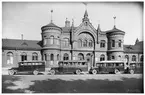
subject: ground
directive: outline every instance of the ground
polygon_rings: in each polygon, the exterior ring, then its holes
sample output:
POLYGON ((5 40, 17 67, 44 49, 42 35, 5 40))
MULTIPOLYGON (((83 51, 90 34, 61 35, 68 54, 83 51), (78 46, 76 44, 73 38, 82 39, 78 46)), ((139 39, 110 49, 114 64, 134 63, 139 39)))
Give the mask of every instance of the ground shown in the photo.
POLYGON ((111 74, 103 74, 91 75, 85 74, 78 75, 67 74, 63 75, 16 75, 12 76, 8 75, 2 75, 2 93, 143 93, 143 83, 142 74, 117 74, 119 75, 111 74))

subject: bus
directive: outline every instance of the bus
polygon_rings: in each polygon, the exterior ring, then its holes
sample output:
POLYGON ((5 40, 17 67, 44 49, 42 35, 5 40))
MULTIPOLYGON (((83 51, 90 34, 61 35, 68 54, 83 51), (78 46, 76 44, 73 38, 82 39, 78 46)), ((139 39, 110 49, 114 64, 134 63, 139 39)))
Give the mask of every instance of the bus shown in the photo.
POLYGON ((130 68, 131 74, 138 73, 143 73, 143 63, 130 63, 129 66, 130 64, 130 68))
POLYGON ((26 61, 21 61, 23 62, 18 62, 18 67, 14 67, 8 70, 8 74, 11 75, 13 75, 19 73, 34 73, 32 74, 36 75, 41 72, 45 72, 45 61, 30 61, 32 62, 26 61))
POLYGON ((63 61, 59 61, 58 63, 58 67, 52 67, 50 71, 50 74, 53 75, 57 73, 74 73, 78 75, 82 72, 87 72, 88 70, 88 65, 86 61, 84 60, 65 60, 63 61))
POLYGON ((125 68, 124 63, 124 61, 99 61, 101 62, 97 62, 94 67, 92 67, 89 71, 89 73, 93 74, 102 73, 113 73, 117 74, 124 73, 125 68))

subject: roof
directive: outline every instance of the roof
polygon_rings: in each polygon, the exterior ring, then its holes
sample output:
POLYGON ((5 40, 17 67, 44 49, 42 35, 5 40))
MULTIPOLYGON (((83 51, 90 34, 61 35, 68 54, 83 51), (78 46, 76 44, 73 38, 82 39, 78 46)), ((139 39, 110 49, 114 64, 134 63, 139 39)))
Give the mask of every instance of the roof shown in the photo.
POLYGON ((114 26, 115 27, 111 30, 106 31, 107 33, 114 32, 124 32, 125 34, 125 32, 119 29, 118 29, 114 26))
MULTIPOLYGON (((61 27, 63 32, 65 33, 70 32, 71 28, 72 27, 61 27)), ((75 31, 75 29, 78 27, 73 27, 75 31)))
POLYGON ((60 28, 60 27, 51 22, 51 23, 48 24, 42 27, 42 28, 47 27, 55 27, 60 28))
POLYGON ((133 45, 124 45, 124 52, 133 52, 131 53, 139 52, 143 52, 143 41, 138 42, 137 44, 133 45))
MULTIPOLYGON (((5 49, 23 49, 30 50, 28 49, 33 50, 40 50, 43 48, 41 46, 42 42, 41 41, 33 40, 27 40, 13 39, 2 39, 2 48, 5 49)), ((141 41, 139 42, 134 45, 124 45, 124 46, 123 49, 124 47, 124 52, 129 53, 134 53, 138 52, 143 53, 143 41, 141 41)))
POLYGON ((13 39, 2 39, 2 48, 5 49, 26 49, 30 50, 28 49, 36 50, 40 50, 42 48, 41 45, 41 41, 31 40, 27 40, 13 39))
POLYGON ((112 61, 113 60, 109 60, 105 61, 101 61, 97 62, 98 64, 101 63, 121 63, 125 61, 120 61, 116 60, 112 61))

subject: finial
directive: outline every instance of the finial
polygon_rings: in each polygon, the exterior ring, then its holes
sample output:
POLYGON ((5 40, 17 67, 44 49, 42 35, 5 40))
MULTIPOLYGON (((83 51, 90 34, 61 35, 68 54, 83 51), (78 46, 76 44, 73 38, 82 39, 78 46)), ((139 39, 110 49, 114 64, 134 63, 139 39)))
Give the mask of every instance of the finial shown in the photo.
POLYGON ((53 22, 52 17, 53 10, 51 10, 51 24, 53 22))
POLYGON ((117 16, 113 17, 114 19, 114 28, 116 28, 116 20, 115 22, 116 17, 117 16))
POLYGON ((74 19, 72 19, 72 25, 74 25, 74 19))

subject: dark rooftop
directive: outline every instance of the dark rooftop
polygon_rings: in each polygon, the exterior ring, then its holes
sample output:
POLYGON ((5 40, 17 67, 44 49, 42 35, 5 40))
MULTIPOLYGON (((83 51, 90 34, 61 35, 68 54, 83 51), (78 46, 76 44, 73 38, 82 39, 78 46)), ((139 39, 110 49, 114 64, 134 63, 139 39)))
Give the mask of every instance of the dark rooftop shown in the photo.
POLYGON ((119 29, 118 29, 114 26, 115 27, 111 30, 106 31, 106 33, 113 32, 125 32, 123 31, 119 29))
MULTIPOLYGON (((30 50, 28 49, 33 50, 41 50, 42 49, 41 45, 41 41, 33 40, 27 40, 13 39, 2 39, 2 48, 5 49, 24 49, 28 50, 26 49, 30 50)), ((124 45, 124 52, 133 52, 131 53, 139 52, 143 52, 143 41, 141 41, 139 42, 134 45, 124 45)), ((65 27, 64 29, 66 29, 65 27)))
POLYGON ((2 48, 3 48, 7 49, 5 48, 9 49, 31 49, 38 50, 36 49, 40 50, 42 48, 41 45, 41 41, 33 40, 27 40, 13 39, 2 39, 2 48))
POLYGON ((55 27, 60 28, 60 27, 51 22, 51 23, 48 24, 42 27, 42 28, 47 27, 55 27))
POLYGON ((143 52, 143 41, 138 42, 137 44, 133 45, 124 45, 124 52, 143 52))

